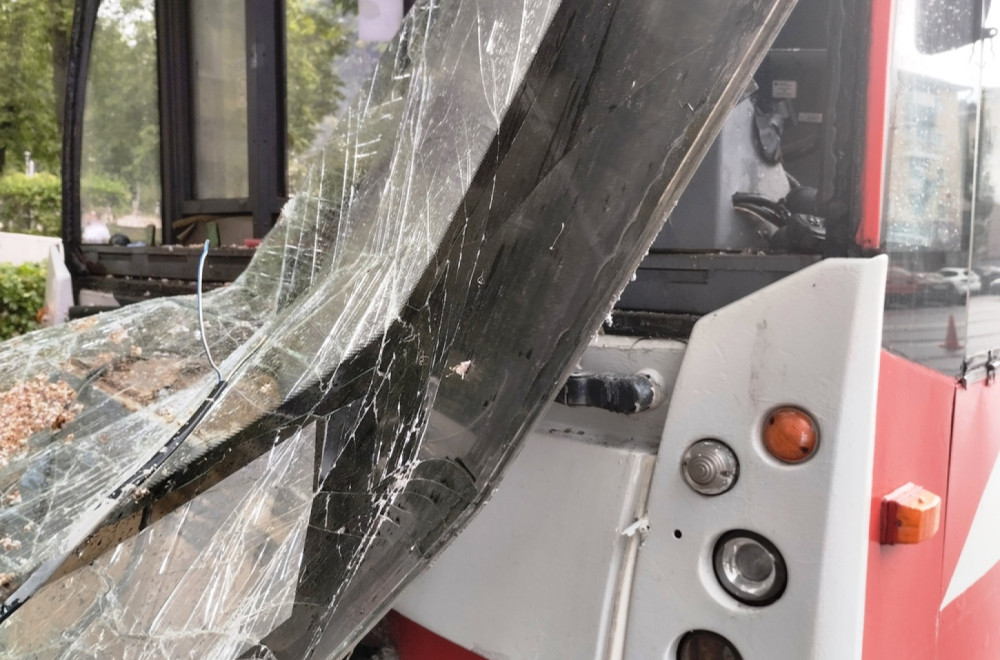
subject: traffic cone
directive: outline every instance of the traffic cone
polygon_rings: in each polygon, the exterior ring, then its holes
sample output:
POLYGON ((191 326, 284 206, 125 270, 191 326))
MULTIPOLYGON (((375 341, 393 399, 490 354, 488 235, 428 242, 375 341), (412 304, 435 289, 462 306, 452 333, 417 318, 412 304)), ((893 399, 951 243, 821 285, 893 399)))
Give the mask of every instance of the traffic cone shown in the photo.
POLYGON ((955 322, 953 313, 949 317, 947 331, 945 341, 940 346, 945 349, 952 352, 960 350, 964 347, 959 343, 957 333, 955 322))

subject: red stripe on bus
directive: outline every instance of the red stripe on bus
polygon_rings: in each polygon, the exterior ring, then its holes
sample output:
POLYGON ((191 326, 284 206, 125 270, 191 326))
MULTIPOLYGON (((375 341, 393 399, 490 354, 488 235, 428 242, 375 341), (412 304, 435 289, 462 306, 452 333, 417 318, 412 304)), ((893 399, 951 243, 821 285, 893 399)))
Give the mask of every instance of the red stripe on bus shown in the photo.
POLYGON ((892 2, 888 0, 875 0, 872 5, 871 41, 869 55, 869 71, 865 144, 865 152, 862 181, 862 201, 861 218, 856 238, 859 245, 864 248, 876 248, 880 245, 883 172, 889 55, 891 31, 892 2))
POLYGON ((388 614, 390 635, 395 645, 399 660, 485 660, 482 657, 421 626, 415 622, 394 611, 388 614))

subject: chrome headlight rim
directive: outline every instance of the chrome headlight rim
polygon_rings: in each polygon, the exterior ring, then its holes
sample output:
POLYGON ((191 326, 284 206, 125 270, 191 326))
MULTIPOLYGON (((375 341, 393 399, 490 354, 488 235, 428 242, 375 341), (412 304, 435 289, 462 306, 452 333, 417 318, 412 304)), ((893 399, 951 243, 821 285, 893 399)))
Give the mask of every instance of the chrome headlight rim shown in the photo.
POLYGON ((782 555, 774 543, 759 533, 743 529, 733 529, 722 534, 716 542, 712 553, 712 564, 716 579, 725 592, 742 604, 753 607, 764 607, 773 603, 782 597, 787 587, 788 577, 787 567, 782 555), (759 556, 761 552, 771 563, 771 573, 758 579, 749 579, 741 575, 734 567, 739 551, 744 548, 759 556), (742 577, 744 584, 742 588, 738 577, 742 577), (759 589, 761 593, 754 593, 753 589, 759 589))

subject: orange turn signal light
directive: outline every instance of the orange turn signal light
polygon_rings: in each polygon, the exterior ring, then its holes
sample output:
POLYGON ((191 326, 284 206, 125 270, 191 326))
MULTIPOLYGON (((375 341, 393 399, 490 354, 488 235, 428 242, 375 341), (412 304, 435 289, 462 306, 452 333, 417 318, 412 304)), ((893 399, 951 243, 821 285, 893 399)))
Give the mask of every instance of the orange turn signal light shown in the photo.
POLYGON ((782 407, 771 412, 765 420, 762 437, 764 445, 768 452, 780 461, 788 463, 799 463, 805 461, 814 454, 818 444, 818 430, 811 416, 799 408, 791 407, 782 407))
POLYGON ((933 537, 940 525, 941 497, 928 490, 913 483, 907 483, 883 498, 881 508, 880 541, 882 545, 907 544, 919 543, 933 537))

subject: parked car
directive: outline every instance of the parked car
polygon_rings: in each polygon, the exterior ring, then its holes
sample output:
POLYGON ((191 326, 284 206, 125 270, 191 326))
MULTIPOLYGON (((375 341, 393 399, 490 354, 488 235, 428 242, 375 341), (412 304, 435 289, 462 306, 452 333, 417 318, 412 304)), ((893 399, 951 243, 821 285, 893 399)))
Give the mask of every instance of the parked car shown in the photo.
POLYGON ((973 270, 980 276, 983 288, 986 290, 991 291, 994 283, 1000 281, 1000 266, 984 265, 980 265, 973 270))
POLYGON ((918 294, 920 301, 924 304, 947 304, 956 298, 954 287, 948 280, 937 272, 924 272, 922 273, 915 273, 919 286, 918 294))
POLYGON ((913 272, 898 266, 891 266, 887 274, 886 291, 886 301, 891 305, 912 306, 934 304, 946 304, 952 302, 956 297, 955 289, 950 282, 937 273, 930 273, 913 272))
POLYGON ((954 297, 956 301, 960 301, 968 294, 977 294, 981 292, 982 288, 982 283, 979 275, 967 268, 949 267, 939 269, 938 274, 948 282, 953 288, 954 297))
POLYGON ((911 304, 917 297, 919 286, 918 278, 910 271, 898 266, 891 266, 887 273, 885 296, 888 303, 898 303, 911 304))

